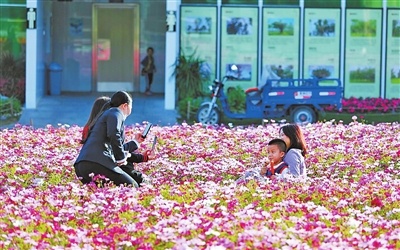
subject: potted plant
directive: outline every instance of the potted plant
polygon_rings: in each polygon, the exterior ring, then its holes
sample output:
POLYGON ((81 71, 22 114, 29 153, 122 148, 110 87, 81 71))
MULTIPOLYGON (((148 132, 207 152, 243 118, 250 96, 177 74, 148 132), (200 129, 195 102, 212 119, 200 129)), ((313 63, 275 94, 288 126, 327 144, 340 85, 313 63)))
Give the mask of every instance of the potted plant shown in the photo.
POLYGON ((175 68, 172 76, 176 78, 177 102, 178 102, 179 112, 181 116, 190 119, 190 116, 196 113, 201 103, 204 96, 204 89, 207 83, 209 83, 211 72, 210 68, 206 61, 197 56, 196 51, 189 55, 185 55, 183 51, 177 59, 175 64, 173 65, 175 68))

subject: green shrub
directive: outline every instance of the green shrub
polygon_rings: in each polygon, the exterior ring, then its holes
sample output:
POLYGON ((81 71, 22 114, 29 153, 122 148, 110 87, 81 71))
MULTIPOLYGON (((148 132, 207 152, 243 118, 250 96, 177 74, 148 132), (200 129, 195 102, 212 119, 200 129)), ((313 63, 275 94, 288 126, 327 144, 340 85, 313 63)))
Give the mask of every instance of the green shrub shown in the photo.
POLYGON ((0 99, 0 115, 2 118, 6 118, 13 117, 19 115, 22 111, 21 103, 20 100, 14 97, 7 98, 2 96, 0 99))
POLYGON ((184 120, 188 120, 195 119, 195 117, 200 106, 204 100, 204 98, 200 96, 200 97, 195 98, 189 97, 187 97, 183 99, 178 101, 178 107, 179 113, 182 119, 184 120), (189 108, 190 110, 187 109, 189 108))
POLYGON ((182 52, 173 66, 175 67, 174 72, 172 76, 176 78, 176 87, 178 91, 177 95, 178 101, 183 100, 188 97, 196 98, 203 95, 205 84, 209 82, 210 78, 210 74, 211 70, 207 62, 196 55, 196 52, 190 55, 186 55, 182 52))
POLYGON ((246 106, 245 102, 246 98, 246 95, 244 91, 240 86, 236 86, 236 88, 232 87, 228 88, 227 93, 227 100, 229 107, 230 111, 236 113, 244 113, 245 111, 246 106))
POLYGON ((25 58, 17 59, 9 52, 2 52, 0 55, 0 94, 9 97, 13 96, 20 100, 21 103, 25 103, 25 58))

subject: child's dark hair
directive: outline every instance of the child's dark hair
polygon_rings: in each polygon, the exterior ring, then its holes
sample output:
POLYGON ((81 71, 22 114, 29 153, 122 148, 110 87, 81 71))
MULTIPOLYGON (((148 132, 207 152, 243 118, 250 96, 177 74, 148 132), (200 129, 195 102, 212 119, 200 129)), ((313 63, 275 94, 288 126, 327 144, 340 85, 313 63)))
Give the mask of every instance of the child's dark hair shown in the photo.
POLYGON ((307 149, 303 133, 302 132, 300 127, 296 124, 289 124, 282 126, 279 131, 280 133, 283 132, 290 140, 291 145, 289 146, 288 150, 292 149, 290 148, 300 149, 303 156, 307 155, 307 149))
POLYGON ((268 145, 270 146, 271 145, 276 145, 278 147, 281 152, 285 152, 286 154, 286 145, 284 141, 281 139, 277 138, 275 139, 271 139, 273 140, 269 141, 268 145))

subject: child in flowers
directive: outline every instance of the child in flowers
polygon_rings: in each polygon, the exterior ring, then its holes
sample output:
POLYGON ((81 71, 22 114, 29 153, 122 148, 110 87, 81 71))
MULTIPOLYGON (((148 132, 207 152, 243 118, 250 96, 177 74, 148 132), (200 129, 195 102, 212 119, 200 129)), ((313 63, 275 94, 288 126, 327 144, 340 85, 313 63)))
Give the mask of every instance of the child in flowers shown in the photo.
POLYGON ((102 97, 97 99, 93 105, 92 112, 86 125, 83 131, 82 140, 83 146, 77 159, 74 165, 76 175, 80 178, 81 182, 85 184, 92 182, 92 175, 100 175, 105 177, 110 181, 117 185, 124 184, 131 185, 138 187, 142 180, 142 176, 140 172, 134 170, 132 163, 146 161, 154 158, 154 151, 148 152, 144 155, 132 153, 138 148, 138 142, 144 141, 140 134, 134 135, 136 139, 124 144, 124 121, 131 112, 132 106, 132 99, 130 95, 124 91, 117 91, 110 99, 102 97), (101 102, 106 102, 99 110, 98 108, 101 102), (127 155, 126 151, 130 152, 127 155))
MULTIPOLYGON (((143 154, 137 153, 131 153, 127 160, 127 164, 120 166, 122 170, 129 174, 137 183, 140 186, 142 182, 146 181, 149 182, 148 177, 143 175, 139 170, 135 170, 133 163, 148 162, 146 161, 154 159, 154 151, 148 151, 143 154)), ((111 99, 107 96, 102 96, 97 98, 93 104, 88 120, 85 125, 82 132, 82 138, 81 143, 84 144, 89 134, 89 128, 93 127, 96 120, 95 118, 106 110, 111 99)), ((141 137, 138 138, 141 139, 141 137)))
POLYGON ((270 163, 266 166, 260 168, 256 168, 246 171, 244 175, 237 180, 236 183, 239 184, 246 182, 247 180, 254 179, 260 181, 265 181, 267 177, 271 179, 275 178, 278 173, 280 178, 284 176, 288 171, 288 166, 283 160, 286 150, 286 143, 281 139, 272 139, 268 144, 268 158, 270 163))

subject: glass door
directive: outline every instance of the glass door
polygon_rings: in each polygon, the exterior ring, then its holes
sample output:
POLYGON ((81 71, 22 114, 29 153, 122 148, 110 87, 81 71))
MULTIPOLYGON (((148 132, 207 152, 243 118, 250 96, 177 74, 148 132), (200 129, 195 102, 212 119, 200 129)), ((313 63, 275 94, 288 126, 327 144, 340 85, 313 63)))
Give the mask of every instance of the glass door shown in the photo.
POLYGON ((139 82, 138 74, 140 66, 138 60, 135 61, 135 58, 139 58, 139 38, 138 34, 139 24, 139 6, 134 4, 95 4, 93 14, 94 14, 93 23, 93 69, 94 89, 98 92, 114 92, 119 90, 123 90, 131 92, 138 90, 139 82))

